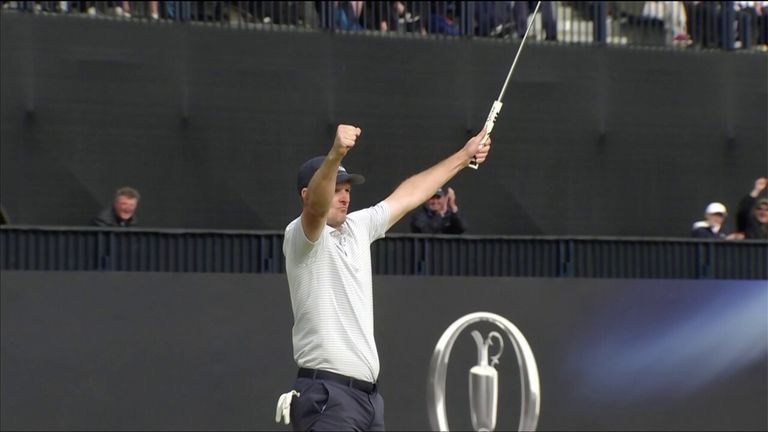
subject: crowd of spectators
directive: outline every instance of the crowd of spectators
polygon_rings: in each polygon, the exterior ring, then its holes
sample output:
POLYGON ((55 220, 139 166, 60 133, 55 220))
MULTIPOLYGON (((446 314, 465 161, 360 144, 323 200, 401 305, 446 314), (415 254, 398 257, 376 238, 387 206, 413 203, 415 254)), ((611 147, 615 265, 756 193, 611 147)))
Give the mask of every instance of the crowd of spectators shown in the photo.
MULTIPOLYGON (((270 25, 275 24, 328 28, 349 31, 391 32, 501 38, 522 38, 537 1, 228 1, 187 2, 179 1, 3 1, 3 9, 43 13, 76 14, 157 20, 192 21, 220 21, 229 23, 270 25)), ((538 38, 550 41, 558 41, 558 22, 571 29, 578 27, 577 23, 564 21, 581 21, 596 25, 597 16, 595 4, 602 4, 606 9, 606 17, 616 23, 632 26, 642 32, 662 31, 665 35, 664 43, 707 48, 722 47, 725 20, 732 19, 734 46, 744 48, 756 47, 765 50, 768 45, 768 1, 738 1, 732 2, 694 1, 598 2, 565 2, 543 1, 540 9, 541 29, 538 38), (726 14, 726 4, 733 9, 726 14)), ((613 33, 622 32, 620 25, 613 33)))
MULTIPOLYGON (((704 219, 693 224, 691 232, 691 237, 706 239, 735 240, 751 239, 768 240, 768 183, 768 177, 758 177, 751 190, 739 200, 735 223, 735 229, 731 230, 726 223, 728 216, 727 206, 720 202, 713 202, 707 205, 704 214, 704 219)), ((464 234, 467 228, 465 222, 459 215, 456 193, 451 187, 441 187, 421 206, 413 211, 410 218, 411 232, 426 234, 464 234)), ((122 227, 129 228, 137 225, 136 213, 140 197, 139 191, 130 187, 122 187, 116 191, 113 201, 92 219, 92 225, 107 227, 122 227)), ((8 223, 5 213, 0 206, 0 223, 8 223)))
MULTIPOLYGON (((471 9, 457 1, 350 1, 280 2, 258 1, 213 2, 142 1, 2 1, 3 9, 13 9, 43 13, 80 14, 93 16, 108 15, 125 18, 168 19, 176 20, 209 18, 218 19, 235 14, 261 23, 294 24, 314 21, 317 25, 351 31, 370 30, 382 32, 399 31, 432 34, 461 35, 464 28, 472 28, 474 35, 485 37, 522 37, 536 1, 472 2, 471 9)), ((662 21, 676 43, 682 42, 704 47, 715 47, 722 31, 723 2, 694 1, 690 2, 657 1, 637 3, 636 12, 645 17, 662 21)), ((713 202, 706 206, 703 220, 694 223, 691 232, 692 237, 733 240, 744 239, 768 239, 768 199, 764 198, 768 178, 760 177, 755 182, 754 188, 738 202, 734 230, 728 228, 728 209, 723 203, 713 202)), ((420 208, 413 212, 410 230, 415 233, 463 234, 467 228, 464 221, 459 217, 455 191, 450 188, 441 188, 420 208)), ((766 45, 768 38, 768 1, 733 1, 736 39, 743 46, 766 45)), ((131 227, 136 225, 135 214, 140 196, 134 188, 126 187, 117 191, 113 202, 91 221, 95 226, 131 227)), ((557 3, 571 3, 545 1, 540 8, 543 31, 547 40, 557 40, 557 3)), ((616 18, 629 10, 614 5, 608 12, 616 18)), ((5 212, 0 206, 0 225, 10 222, 5 212)), ((589 8, 591 2, 585 2, 580 8, 589 8)))
POLYGON ((728 216, 727 206, 719 202, 710 203, 706 208, 704 214, 704 220, 695 222, 692 227, 691 236, 695 238, 700 238, 734 240, 751 239, 768 240, 768 200, 765 196, 768 184, 768 177, 759 177, 755 182, 751 191, 740 199, 736 217, 736 228, 732 233, 725 223, 728 216))
POLYGON ((690 1, 688 2, 663 2, 667 3, 681 3, 684 7, 683 11, 687 25, 687 34, 695 46, 706 48, 716 48, 722 46, 722 38, 732 26, 734 46, 738 48, 749 48, 756 47, 764 51, 768 45, 768 1, 732 1, 733 12, 731 26, 726 26, 729 15, 725 8, 725 2, 707 1, 690 1))

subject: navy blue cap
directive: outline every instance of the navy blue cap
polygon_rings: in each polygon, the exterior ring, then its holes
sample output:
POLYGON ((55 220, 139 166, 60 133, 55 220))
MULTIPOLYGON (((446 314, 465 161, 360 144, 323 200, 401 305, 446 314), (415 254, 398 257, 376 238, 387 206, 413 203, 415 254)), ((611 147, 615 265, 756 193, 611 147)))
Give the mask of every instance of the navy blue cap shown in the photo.
MULTIPOLYGON (((308 187, 308 185, 315 173, 320 167, 325 159, 325 156, 318 156, 312 158, 307 161, 300 167, 297 180, 298 192, 300 193, 303 188, 308 187)), ((348 173, 343 166, 339 166, 337 173, 337 184, 347 181, 354 185, 364 183, 365 179, 362 175, 348 173)))

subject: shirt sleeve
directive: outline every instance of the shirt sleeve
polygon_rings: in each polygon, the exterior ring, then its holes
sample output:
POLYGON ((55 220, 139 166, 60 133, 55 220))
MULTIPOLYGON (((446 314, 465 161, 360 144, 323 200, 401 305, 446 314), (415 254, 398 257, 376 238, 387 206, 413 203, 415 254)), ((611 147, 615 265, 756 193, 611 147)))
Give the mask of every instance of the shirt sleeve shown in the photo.
POLYGON ((388 226, 391 211, 389 206, 385 201, 381 201, 377 205, 351 213, 348 217, 361 227, 367 231, 370 243, 384 237, 388 226))
POLYGON ((308 239, 305 234, 301 222, 301 216, 293 221, 286 227, 283 245, 283 252, 287 259, 295 260, 295 262, 299 263, 309 258, 314 250, 318 249, 318 245, 322 244, 326 236, 324 231, 320 236, 317 241, 313 242, 308 239))

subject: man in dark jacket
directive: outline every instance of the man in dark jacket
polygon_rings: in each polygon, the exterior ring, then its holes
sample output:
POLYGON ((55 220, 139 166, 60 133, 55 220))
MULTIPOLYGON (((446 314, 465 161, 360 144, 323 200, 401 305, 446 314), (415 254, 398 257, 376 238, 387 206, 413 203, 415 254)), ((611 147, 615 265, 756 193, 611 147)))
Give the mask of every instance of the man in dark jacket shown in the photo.
POLYGON ((451 188, 447 188, 447 193, 440 187, 433 196, 422 206, 414 211, 411 217, 411 229, 413 233, 444 234, 462 234, 465 230, 464 223, 458 215, 459 210, 456 201, 455 191, 451 188))
POLYGON ((758 199, 758 196, 765 191, 768 184, 768 177, 761 177, 756 180, 752 191, 740 200, 737 216, 737 227, 739 231, 743 233, 746 239, 768 239, 768 199, 758 199))
POLYGON ((135 214, 140 196, 138 191, 129 187, 124 187, 117 190, 114 199, 113 204, 100 212, 92 221, 93 225, 105 227, 131 227, 136 225, 136 221, 135 214))

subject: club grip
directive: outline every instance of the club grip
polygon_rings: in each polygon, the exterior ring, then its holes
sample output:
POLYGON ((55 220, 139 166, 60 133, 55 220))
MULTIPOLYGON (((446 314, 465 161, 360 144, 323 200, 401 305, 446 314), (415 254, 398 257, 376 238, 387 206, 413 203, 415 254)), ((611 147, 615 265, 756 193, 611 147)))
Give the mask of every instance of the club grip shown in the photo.
MULTIPOLYGON (((503 105, 503 103, 497 100, 493 102, 493 104, 485 123, 485 135, 481 141, 480 148, 484 146, 488 140, 493 129, 498 115, 503 105)), ((478 169, 479 165, 474 155, 472 159, 467 166, 474 169, 478 169)))

